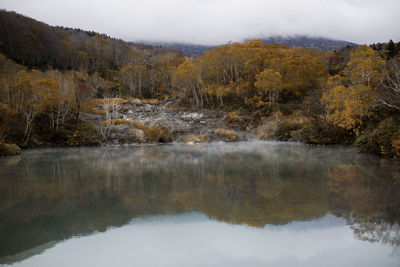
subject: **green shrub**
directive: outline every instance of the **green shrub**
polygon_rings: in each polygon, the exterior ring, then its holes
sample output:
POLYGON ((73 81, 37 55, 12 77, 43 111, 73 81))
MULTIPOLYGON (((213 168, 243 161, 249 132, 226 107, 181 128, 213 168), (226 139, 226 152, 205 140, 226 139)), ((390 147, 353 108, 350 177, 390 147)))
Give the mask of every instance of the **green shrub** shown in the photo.
POLYGON ((153 126, 149 126, 144 129, 144 133, 145 133, 147 139, 152 142, 158 142, 160 137, 160 132, 158 128, 153 126))
POLYGON ((6 143, 13 143, 20 144, 20 143, 24 136, 25 127, 25 123, 24 120, 20 114, 0 108, 0 134, 6 143))
POLYGON ((144 129, 144 133, 145 133, 147 139, 151 142, 163 142, 161 143, 171 142, 172 140, 172 138, 170 130, 168 128, 164 127, 159 128, 154 126, 149 126, 144 129))
POLYGON ((0 142, 0 156, 15 155, 21 154, 22 152, 20 147, 15 144, 7 144, 3 142, 0 142))
POLYGON ((300 130, 296 131, 293 135, 293 139, 302 142, 310 144, 335 145, 336 144, 350 144, 354 142, 355 136, 353 132, 345 129, 326 122, 314 120, 310 122, 305 124, 300 130))
POLYGON ((281 141, 287 141, 291 139, 292 137, 292 133, 297 130, 301 128, 301 125, 300 125, 296 123, 282 122, 277 125, 277 128, 275 132, 275 137, 279 139, 281 141))
POLYGON ((301 111, 298 110, 294 112, 289 116, 285 116, 280 112, 276 112, 264 120, 263 125, 259 126, 257 130, 257 134, 259 139, 273 139, 283 141, 289 141, 294 140, 294 134, 300 129, 308 122, 308 118, 304 117, 301 111))
POLYGON ((257 131, 258 138, 261 140, 265 140, 272 139, 282 141, 287 141, 292 140, 293 135, 301 126, 300 124, 289 122, 278 122, 276 123, 272 122, 268 124, 260 127, 259 127, 257 131))
POLYGON ((362 135, 356 140, 355 145, 359 152, 369 153, 373 153, 379 155, 396 156, 396 146, 394 145, 396 140, 399 139, 399 123, 392 119, 393 118, 388 118, 380 123, 376 128, 362 135))
POLYGON ((165 127, 161 127, 160 130, 160 136, 159 140, 161 143, 165 143, 172 142, 172 137, 171 133, 169 129, 165 127))
POLYGON ((100 142, 98 137, 98 133, 96 129, 92 124, 84 122, 77 124, 75 131, 74 130, 73 134, 67 136, 67 144, 70 146, 91 146, 100 145, 100 142))
POLYGON ((285 104, 280 104, 279 106, 279 110, 284 116, 288 116, 294 112, 299 108, 298 105, 297 105, 293 103, 287 103, 285 104))
POLYGON ((128 134, 126 140, 127 143, 144 143, 145 141, 145 135, 143 131, 139 129, 135 129, 133 128, 128 130, 128 134))

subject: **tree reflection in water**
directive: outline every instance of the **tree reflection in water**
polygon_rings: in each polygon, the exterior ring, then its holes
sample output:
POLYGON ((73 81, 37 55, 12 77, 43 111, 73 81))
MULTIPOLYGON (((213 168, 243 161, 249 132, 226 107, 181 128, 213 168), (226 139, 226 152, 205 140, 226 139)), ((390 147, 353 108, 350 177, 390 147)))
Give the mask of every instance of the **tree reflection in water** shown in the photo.
POLYGON ((332 213, 347 219, 357 237, 364 240, 379 241, 392 245, 398 254, 400 205, 399 170, 398 163, 355 153, 352 149, 342 148, 312 147, 287 143, 262 143, 206 144, 193 146, 181 145, 146 146, 142 147, 49 149, 27 151, 23 157, 0 158, 0 257, 16 254, 55 241, 123 225, 136 217, 154 214, 177 214, 195 210, 219 221, 261 227, 267 224, 284 224, 294 221, 311 220, 332 213))
POLYGON ((400 192, 400 169, 399 162, 383 159, 378 160, 370 156, 366 156, 351 164, 343 164, 336 167, 330 174, 328 184, 330 191, 331 205, 335 211, 335 207, 345 207, 345 212, 336 215, 344 215, 352 220, 351 228, 358 239, 374 242, 381 242, 392 246, 394 255, 400 256, 400 192))

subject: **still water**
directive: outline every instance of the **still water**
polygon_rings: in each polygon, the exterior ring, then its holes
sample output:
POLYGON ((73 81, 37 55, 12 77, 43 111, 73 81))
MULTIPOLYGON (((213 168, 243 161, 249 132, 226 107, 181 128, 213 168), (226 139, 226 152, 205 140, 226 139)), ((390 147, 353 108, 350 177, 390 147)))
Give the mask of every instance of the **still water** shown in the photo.
POLYGON ((40 149, 25 151, 22 156, 0 158, 0 266, 86 266, 308 266, 400 266, 400 162, 356 153, 352 148, 334 147, 317 147, 291 143, 261 142, 240 142, 191 145, 183 144, 129 147, 40 149))

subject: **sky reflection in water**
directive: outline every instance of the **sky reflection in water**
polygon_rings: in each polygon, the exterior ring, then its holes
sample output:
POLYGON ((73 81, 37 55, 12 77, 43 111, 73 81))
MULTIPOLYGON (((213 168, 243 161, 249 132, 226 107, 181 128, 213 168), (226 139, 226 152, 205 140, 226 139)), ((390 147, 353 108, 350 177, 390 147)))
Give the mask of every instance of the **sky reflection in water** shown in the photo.
POLYGON ((119 228, 112 228, 103 233, 97 233, 90 236, 72 238, 56 245, 43 253, 16 264, 16 266, 169 266, 398 266, 399 262, 396 258, 390 256, 392 251, 391 247, 373 243, 357 240, 345 220, 332 216, 326 216, 318 220, 292 223, 286 225, 274 226, 268 225, 262 228, 251 227, 244 225, 234 225, 212 220, 199 213, 187 213, 182 215, 168 216, 160 216, 134 220, 129 224, 119 228))
POLYGON ((105 148, 50 149, 26 151, 24 157, 0 158, 0 263, 16 266, 400 266, 399 206, 399 162, 357 154, 351 148, 313 147, 289 143, 245 142, 232 144, 173 145, 161 146, 105 148))

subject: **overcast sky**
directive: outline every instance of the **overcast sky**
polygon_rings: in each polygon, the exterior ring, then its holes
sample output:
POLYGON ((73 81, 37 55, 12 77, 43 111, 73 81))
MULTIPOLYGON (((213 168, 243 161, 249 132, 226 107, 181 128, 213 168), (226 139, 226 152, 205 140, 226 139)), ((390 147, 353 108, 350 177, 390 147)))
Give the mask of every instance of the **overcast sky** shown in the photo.
POLYGON ((0 0, 0 8, 12 10, 52 25, 59 25, 87 30, 91 30, 129 41, 147 40, 152 41, 173 41, 204 44, 223 44, 230 41, 234 42, 249 38, 266 37, 273 35, 304 35, 319 36, 350 41, 358 43, 367 43, 387 41, 391 39, 397 42, 400 38, 400 14, 400 0, 219 0, 41 0, 0 0))

